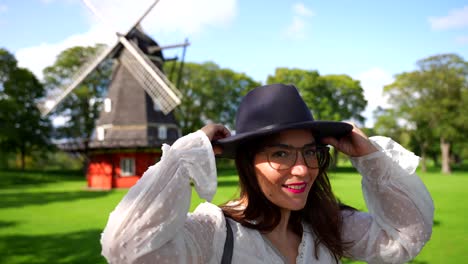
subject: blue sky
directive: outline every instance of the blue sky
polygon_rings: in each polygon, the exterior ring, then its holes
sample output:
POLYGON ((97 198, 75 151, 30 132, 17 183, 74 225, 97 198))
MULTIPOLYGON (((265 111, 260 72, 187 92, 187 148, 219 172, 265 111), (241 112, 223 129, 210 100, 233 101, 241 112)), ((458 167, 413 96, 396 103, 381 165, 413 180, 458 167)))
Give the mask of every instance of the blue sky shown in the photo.
MULTIPOLYGON (((400 1, 340 0, 318 1, 214 0, 161 0, 143 22, 144 29, 163 46, 181 42, 187 37, 192 44, 187 51, 186 60, 200 62, 211 60, 223 67, 246 73, 258 81, 264 82, 269 74, 273 74, 276 67, 292 67, 317 70, 322 74, 346 74, 360 80, 369 103, 366 115, 370 118, 372 110, 379 105, 385 105, 385 99, 382 95, 382 87, 392 81, 395 74, 414 69, 416 60, 440 53, 456 53, 468 60, 468 1, 455 0, 435 1, 400 1)), ((29 68, 40 77, 43 68, 52 64, 56 55, 62 50, 75 45, 91 45, 96 42, 112 42, 114 38, 113 31, 125 32, 152 0, 142 0, 115 1, 109 0, 90 0, 111 25, 105 25, 93 15, 81 0, 0 0, 0 46, 15 54, 21 66, 29 68)), ((181 50, 166 51, 165 56, 180 55, 181 50)))

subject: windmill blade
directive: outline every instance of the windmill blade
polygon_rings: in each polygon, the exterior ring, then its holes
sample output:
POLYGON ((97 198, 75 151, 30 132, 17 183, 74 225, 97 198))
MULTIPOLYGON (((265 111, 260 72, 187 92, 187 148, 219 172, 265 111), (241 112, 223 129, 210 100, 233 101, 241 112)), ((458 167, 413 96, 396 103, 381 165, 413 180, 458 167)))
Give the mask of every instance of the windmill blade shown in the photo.
POLYGON ((167 49, 177 48, 182 47, 186 47, 190 45, 190 44, 187 40, 186 42, 178 44, 169 45, 165 46, 154 46, 148 47, 148 52, 151 53, 162 50, 167 49))
POLYGON ((73 75, 68 82, 55 89, 49 91, 45 98, 38 102, 37 106, 40 111, 42 116, 48 115, 51 111, 55 109, 60 102, 66 98, 68 94, 72 92, 92 71, 98 67, 101 62, 107 58, 114 50, 118 44, 107 47, 103 47, 97 51, 96 55, 83 64, 73 75))
POLYGON ((121 55, 121 62, 126 69, 127 69, 146 91, 152 99, 155 104, 159 105, 164 114, 167 114, 172 111, 175 107, 181 103, 182 94, 178 90, 157 67, 150 60, 137 45, 129 41, 123 36, 118 37, 124 48, 121 55))

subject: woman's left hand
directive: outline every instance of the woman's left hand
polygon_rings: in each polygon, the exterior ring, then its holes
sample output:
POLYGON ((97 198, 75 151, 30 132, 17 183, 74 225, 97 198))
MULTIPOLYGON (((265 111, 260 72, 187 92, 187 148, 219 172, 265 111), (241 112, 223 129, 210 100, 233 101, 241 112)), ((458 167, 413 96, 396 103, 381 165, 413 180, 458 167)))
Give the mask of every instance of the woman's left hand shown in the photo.
POLYGON ((327 137, 322 139, 323 143, 331 145, 336 149, 341 152, 352 157, 357 157, 362 156, 378 151, 378 149, 373 145, 365 134, 356 126, 352 123, 350 123, 353 127, 352 131, 349 134, 338 139, 333 137, 327 137))

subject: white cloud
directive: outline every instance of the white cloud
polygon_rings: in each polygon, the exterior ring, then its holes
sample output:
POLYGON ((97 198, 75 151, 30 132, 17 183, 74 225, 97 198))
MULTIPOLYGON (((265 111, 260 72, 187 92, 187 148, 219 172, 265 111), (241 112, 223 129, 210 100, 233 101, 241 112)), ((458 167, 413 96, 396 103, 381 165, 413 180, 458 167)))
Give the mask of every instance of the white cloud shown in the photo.
MULTIPOLYGON (((65 49, 75 46, 89 46, 99 43, 111 44, 115 39, 114 29, 124 34, 142 14, 153 1, 147 0, 121 1, 105 0, 91 2, 108 23, 106 24, 99 20, 83 5, 83 10, 77 10, 81 15, 85 15, 90 24, 90 29, 85 32, 72 35, 57 43, 42 43, 36 46, 24 48, 17 51, 15 55, 21 67, 26 67, 35 73, 38 78, 42 78, 42 70, 46 67, 52 65, 57 55, 65 49)), ((161 0, 142 22, 143 29, 151 35, 158 33, 179 33, 189 37, 198 34, 207 28, 229 25, 236 15, 237 9, 237 0, 161 0)), ((43 2, 52 5, 55 0, 43 0, 43 2)))
POLYGON ((303 3, 297 3, 292 6, 293 14, 293 18, 289 26, 287 26, 284 32, 287 37, 300 39, 305 37, 306 35, 307 27, 307 18, 311 17, 315 15, 313 11, 305 6, 303 3))
POLYGON ((293 20, 291 24, 287 27, 285 32, 286 36, 296 38, 304 38, 306 34, 305 33, 305 23, 303 19, 299 17, 293 17, 293 20))
POLYGON ((297 3, 293 5, 293 10, 296 15, 307 17, 310 17, 314 15, 314 12, 310 9, 306 7, 303 3, 297 3))
MULTIPOLYGON (((229 25, 235 17, 237 12, 237 0, 160 0, 156 5, 148 16, 142 22, 143 27, 150 33, 161 32, 179 32, 185 35, 190 35, 197 34, 206 27, 212 27, 229 25)), ((129 28, 147 9, 154 1, 150 0, 118 1, 110 0, 90 1, 106 20, 110 22, 120 33, 125 33, 129 28)), ((89 21, 95 24, 95 18, 89 21)))
POLYGON ((464 35, 466 36, 460 36, 456 37, 455 42, 456 40, 456 43, 464 45, 468 44, 468 35, 464 35))
POLYGON ((8 10, 8 6, 5 4, 0 3, 0 13, 6 13, 8 10))
POLYGON ((366 127, 372 127, 374 124, 373 112, 378 106, 383 107, 388 107, 390 106, 387 101, 387 99, 383 94, 383 87, 388 84, 392 83, 394 79, 391 74, 380 68, 372 68, 361 73, 353 77, 358 80, 359 80, 364 90, 364 94, 365 98, 368 102, 367 106, 363 114, 366 119, 366 127))
POLYGON ((464 6, 463 8, 451 10, 447 16, 439 17, 430 17, 429 20, 432 29, 439 30, 445 30, 449 29, 458 28, 468 27, 468 6, 464 6))
POLYGON ((64 50, 76 46, 93 46, 98 43, 112 44, 116 39, 114 35, 103 29, 102 25, 92 27, 87 33, 73 35, 57 43, 42 43, 36 46, 20 49, 16 52, 15 56, 18 61, 18 65, 29 69, 40 79, 42 79, 42 71, 44 68, 53 64, 58 54, 64 50))

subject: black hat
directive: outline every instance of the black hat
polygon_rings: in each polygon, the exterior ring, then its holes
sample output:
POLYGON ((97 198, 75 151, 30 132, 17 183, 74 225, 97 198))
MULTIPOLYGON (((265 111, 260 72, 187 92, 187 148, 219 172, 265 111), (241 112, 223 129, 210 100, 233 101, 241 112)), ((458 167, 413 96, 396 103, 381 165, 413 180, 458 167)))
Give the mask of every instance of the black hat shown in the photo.
POLYGON ((236 134, 216 141, 212 144, 219 145, 223 148, 223 153, 217 156, 227 158, 235 158, 237 147, 242 143, 258 137, 268 135, 289 129, 296 129, 303 128, 310 129, 317 139, 324 137, 331 136, 338 138, 348 134, 352 129, 352 125, 344 122, 326 121, 316 121, 300 95, 296 87, 292 85, 276 84, 271 84, 258 87, 250 91, 242 100, 237 111, 236 122, 236 134))

